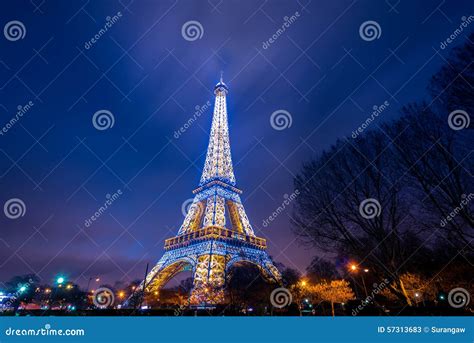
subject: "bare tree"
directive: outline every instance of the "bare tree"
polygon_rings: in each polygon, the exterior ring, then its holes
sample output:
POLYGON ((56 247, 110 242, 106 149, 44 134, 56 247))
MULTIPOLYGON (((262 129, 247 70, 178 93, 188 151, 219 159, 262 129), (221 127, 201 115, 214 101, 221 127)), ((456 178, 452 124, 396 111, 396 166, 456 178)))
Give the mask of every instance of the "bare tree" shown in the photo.
POLYGON ((408 176, 407 181, 416 193, 417 202, 425 214, 425 225, 431 232, 444 231, 444 236, 459 250, 473 252, 474 226, 474 216, 473 209, 474 201, 472 145, 474 137, 474 68, 474 33, 469 36, 464 44, 453 49, 438 72, 433 76, 427 88, 432 98, 429 103, 412 104, 403 108, 403 117, 394 123, 384 126, 394 141, 395 152, 400 165, 408 176), (456 123, 456 115, 461 122, 456 123))
POLYGON ((404 106, 400 119, 382 126, 376 131, 365 132, 356 140, 339 141, 315 160, 306 164, 295 180, 295 186, 301 193, 295 202, 294 229, 301 239, 324 251, 356 258, 359 262, 370 263, 373 270, 379 276, 391 279, 390 290, 399 298, 403 298, 411 304, 400 275, 406 272, 417 271, 420 261, 426 261, 430 244, 442 236, 460 251, 473 252, 474 225, 473 206, 474 202, 472 149, 473 135, 472 125, 468 125, 474 110, 474 51, 472 34, 464 45, 454 49, 443 67, 433 77, 428 87, 432 101, 404 106), (464 122, 461 128, 452 126, 452 111, 462 112, 464 122), (364 207, 371 203, 370 212, 364 213, 364 207))
POLYGON ((441 104, 443 108, 449 112, 460 109, 466 110, 471 116, 474 112, 474 69, 473 65, 474 61, 474 33, 471 33, 463 45, 457 47, 452 50, 442 67, 432 78, 428 88, 433 100, 441 104))
POLYGON ((474 136, 473 130, 452 130, 448 125, 447 114, 443 115, 438 114, 425 104, 412 104, 402 109, 404 115, 395 122, 384 126, 384 130, 392 137, 394 156, 399 167, 403 172, 406 185, 410 188, 412 201, 418 208, 418 221, 425 227, 428 237, 435 237, 441 230, 450 242, 460 250, 465 249, 472 251, 472 241, 474 237, 474 216, 472 210, 474 193, 472 171, 474 170, 473 165, 471 146, 474 136))
POLYGON ((305 165, 302 171, 295 179, 295 188, 300 190, 300 195, 296 200, 293 224, 295 233, 306 241, 326 252, 344 254, 355 257, 360 263, 370 264, 379 277, 392 279, 390 287, 398 297, 410 303, 410 299, 406 296, 400 277, 403 271, 409 267, 409 261, 414 257, 416 246, 412 244, 417 238, 413 232, 414 224, 409 205, 402 192, 403 184, 400 172, 393 163, 394 157, 389 146, 390 142, 387 136, 380 132, 370 132, 356 141, 338 141, 329 151, 325 152, 317 159, 305 165))
POLYGON ((338 276, 338 272, 335 265, 331 262, 327 260, 318 257, 314 257, 310 264, 306 269, 307 275, 310 281, 314 283, 326 281, 330 281, 336 279, 338 276))

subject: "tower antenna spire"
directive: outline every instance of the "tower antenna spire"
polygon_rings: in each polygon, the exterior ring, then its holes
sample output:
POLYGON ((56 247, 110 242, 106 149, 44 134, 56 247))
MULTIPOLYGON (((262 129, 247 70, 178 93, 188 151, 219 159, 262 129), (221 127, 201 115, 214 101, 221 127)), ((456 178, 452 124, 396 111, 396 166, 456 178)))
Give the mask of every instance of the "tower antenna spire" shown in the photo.
POLYGON ((220 76, 220 83, 223 83, 223 72, 221 69, 220 76))

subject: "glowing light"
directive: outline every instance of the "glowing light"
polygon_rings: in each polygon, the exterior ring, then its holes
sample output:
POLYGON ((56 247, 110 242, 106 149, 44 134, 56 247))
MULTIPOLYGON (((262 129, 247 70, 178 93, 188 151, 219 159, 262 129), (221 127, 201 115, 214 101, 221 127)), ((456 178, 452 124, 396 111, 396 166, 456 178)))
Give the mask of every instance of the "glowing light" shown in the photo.
POLYGON ((26 286, 22 286, 19 288, 19 292, 24 293, 22 292, 26 291, 27 287, 26 286))
POLYGON ((369 269, 364 269, 365 274, 366 273, 369 272, 369 269))
POLYGON ((349 264, 351 265, 349 267, 351 271, 356 271, 358 269, 357 265, 353 264, 349 264))
POLYGON ((57 284, 61 285, 62 284, 65 282, 65 278, 63 277, 58 277, 56 280, 57 284))

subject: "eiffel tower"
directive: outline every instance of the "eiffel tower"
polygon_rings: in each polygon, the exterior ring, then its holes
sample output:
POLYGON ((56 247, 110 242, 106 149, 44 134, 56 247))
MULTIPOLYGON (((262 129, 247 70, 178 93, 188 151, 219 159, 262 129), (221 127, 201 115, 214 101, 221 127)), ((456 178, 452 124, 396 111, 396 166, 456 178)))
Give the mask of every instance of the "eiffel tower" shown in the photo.
MULTIPOLYGON (((249 262, 258 266, 264 277, 280 283, 281 276, 266 251, 266 240, 255 235, 240 198, 241 190, 237 188, 232 163, 228 125, 226 99, 228 88, 221 76, 220 81, 214 88, 215 102, 208 148, 204 167, 198 188, 193 191, 194 199, 176 236, 165 240, 165 253, 147 276, 145 280, 145 293, 158 292, 170 279, 183 270, 191 270, 193 274, 193 287, 189 303, 195 305, 224 303, 224 290, 229 270, 236 263, 249 262)), ((143 289, 143 283, 138 289, 143 289)))

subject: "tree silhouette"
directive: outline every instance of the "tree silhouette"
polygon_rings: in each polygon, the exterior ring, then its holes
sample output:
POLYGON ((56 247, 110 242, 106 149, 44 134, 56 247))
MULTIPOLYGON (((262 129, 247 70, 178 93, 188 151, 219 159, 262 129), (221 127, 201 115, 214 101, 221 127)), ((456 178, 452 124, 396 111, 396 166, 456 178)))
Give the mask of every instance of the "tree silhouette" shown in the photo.
POLYGON ((339 275, 333 262, 317 257, 314 257, 310 264, 307 268, 307 276, 312 283, 316 283, 335 279, 339 275))
POLYGON ((411 104, 404 107, 400 119, 364 133, 354 140, 340 140, 315 159, 305 164, 293 183, 301 193, 295 201, 295 208, 292 222, 294 230, 301 240, 318 248, 324 252, 351 257, 370 265, 374 275, 381 279, 387 278, 391 281, 389 287, 393 294, 411 304, 411 299, 406 290, 401 275, 420 268, 419 262, 425 260, 431 245, 441 235, 460 251, 472 254, 474 233, 473 198, 473 161, 470 157, 474 131, 469 127, 457 131, 449 125, 449 114, 454 110, 462 110, 473 114, 474 84, 472 63, 474 59, 473 34, 465 45, 455 49, 439 72, 434 75, 428 87, 432 101, 411 104), (362 204, 371 205, 366 213, 362 204))

